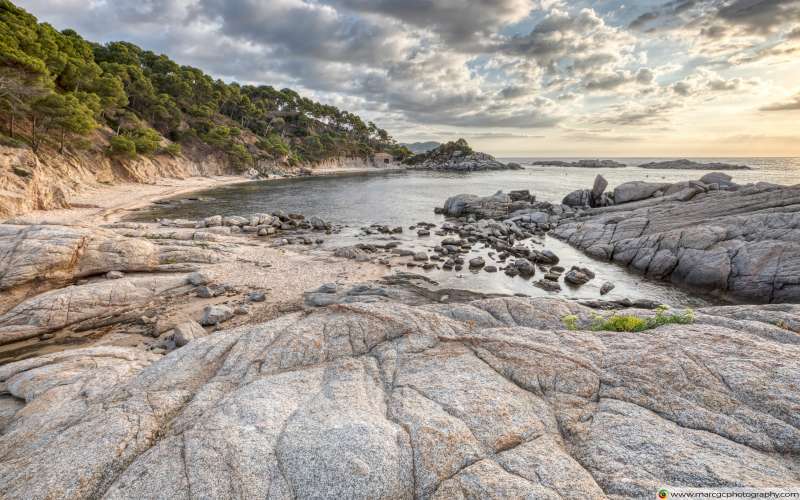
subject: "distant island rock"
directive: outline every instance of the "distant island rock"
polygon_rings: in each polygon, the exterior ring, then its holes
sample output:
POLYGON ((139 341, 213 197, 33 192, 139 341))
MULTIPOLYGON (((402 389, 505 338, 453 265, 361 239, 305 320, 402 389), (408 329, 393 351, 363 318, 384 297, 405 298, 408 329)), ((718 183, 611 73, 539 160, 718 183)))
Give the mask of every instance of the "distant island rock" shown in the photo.
POLYGON ((638 166, 639 168, 650 169, 671 169, 694 170, 752 170, 751 166, 739 165, 715 162, 707 163, 701 163, 685 159, 673 160, 645 163, 638 166))
POLYGON ((437 148, 437 147, 441 146, 441 143, 434 141, 428 141, 426 142, 402 143, 399 146, 403 146, 410 150, 412 153, 417 154, 425 153, 437 148))
POLYGON ((459 171, 465 172, 474 171, 499 170, 510 170, 523 168, 517 163, 510 163, 506 164, 498 161, 492 156, 488 154, 474 151, 463 138, 444 144, 428 152, 416 155, 404 161, 411 169, 426 170, 459 171))
POLYGON ((552 166, 565 167, 588 168, 623 168, 627 165, 611 160, 600 160, 595 159, 591 160, 580 160, 575 162, 571 162, 558 160, 548 160, 536 161, 531 164, 535 166, 552 166))

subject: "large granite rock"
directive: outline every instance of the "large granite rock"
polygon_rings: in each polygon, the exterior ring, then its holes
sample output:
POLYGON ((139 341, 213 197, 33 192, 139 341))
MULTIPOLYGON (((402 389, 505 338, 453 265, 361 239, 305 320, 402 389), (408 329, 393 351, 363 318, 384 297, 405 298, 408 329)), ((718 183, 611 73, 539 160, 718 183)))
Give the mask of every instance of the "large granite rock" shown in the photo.
POLYGON ((507 194, 499 191, 493 195, 484 197, 468 194, 462 194, 451 197, 446 200, 444 206, 444 214, 453 217, 458 217, 468 215, 472 215, 479 219, 484 218, 502 218, 509 215, 512 204, 512 198, 507 194))
POLYGON ((135 317, 141 306, 155 299, 160 295, 170 291, 178 290, 185 286, 185 276, 156 276, 102 281, 78 286, 74 285, 40 294, 23 301, 0 316, 0 345, 16 342, 91 320, 98 321, 104 320, 108 325, 125 319, 122 313, 130 313, 135 317))
POLYGON ((655 183, 640 181, 630 181, 622 184, 616 187, 613 192, 613 197, 616 204, 622 204, 649 198, 659 192, 664 192, 671 185, 667 183, 655 183))
MULTIPOLYGON (((575 314, 579 329, 592 321, 592 311, 569 301, 499 298, 458 305, 351 304, 331 306, 201 338, 149 365, 155 357, 133 349, 80 349, 0 366, 0 391, 5 425, 0 440, 0 481, 5 498, 304 498, 644 498, 661 485, 799 487, 800 417, 797 411, 800 347, 796 333, 768 323, 732 318, 725 309, 699 315, 695 325, 668 326, 641 333, 564 331, 561 318, 575 314)), ((797 321, 797 309, 787 312, 797 321)))
POLYGON ((597 258, 609 260, 634 269, 654 278, 663 279, 700 291, 714 293, 747 302, 792 302, 800 300, 800 187, 786 187, 760 183, 755 185, 741 186, 736 191, 693 191, 685 198, 679 194, 606 208, 590 209, 576 219, 563 219, 553 234, 597 258))
POLYGON ((173 270, 180 264, 219 261, 218 252, 197 246, 158 244, 159 239, 150 240, 142 237, 126 237, 106 229, 53 225, 22 225, 0 224, 0 292, 33 282, 50 282, 55 286, 66 284, 78 278, 115 271, 142 271, 173 270))

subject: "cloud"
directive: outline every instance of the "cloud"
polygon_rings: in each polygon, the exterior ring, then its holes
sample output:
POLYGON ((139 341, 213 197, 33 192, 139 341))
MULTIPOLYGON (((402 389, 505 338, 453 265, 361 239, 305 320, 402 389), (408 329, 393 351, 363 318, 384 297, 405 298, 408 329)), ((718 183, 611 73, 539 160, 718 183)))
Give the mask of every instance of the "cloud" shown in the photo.
POLYGON ((595 123, 601 124, 623 126, 647 126, 668 121, 668 115, 675 109, 680 107, 678 103, 664 102, 643 105, 636 103, 613 105, 605 110, 602 116, 595 120, 595 123))
POLYGON ((395 19, 418 28, 423 28, 437 33, 447 43, 466 47, 477 42, 486 35, 496 33, 502 26, 520 21, 530 14, 535 4, 530 0, 402 0, 334 0, 333 5, 341 6, 356 12, 365 12, 395 19))
POLYGON ((715 17, 741 27, 750 32, 762 33, 771 32, 782 25, 788 20, 800 18, 800 0, 736 0, 731 2, 725 2, 718 9, 715 17))
POLYGON ((71 27, 95 41, 128 40, 228 80, 294 88, 305 95, 363 115, 395 133, 422 137, 437 127, 456 130, 453 135, 510 134, 526 135, 536 130, 573 130, 574 140, 606 140, 645 137, 686 109, 706 117, 715 115, 714 102, 728 106, 749 98, 743 109, 773 111, 796 108, 799 97, 773 104, 764 93, 749 92, 757 80, 765 80, 770 88, 784 88, 800 52, 800 0, 576 0, 114 0, 20 0, 20 5, 61 29, 71 27))
POLYGON ((761 111, 789 111, 800 110, 800 92, 792 97, 785 101, 779 102, 774 103, 760 108, 761 111))

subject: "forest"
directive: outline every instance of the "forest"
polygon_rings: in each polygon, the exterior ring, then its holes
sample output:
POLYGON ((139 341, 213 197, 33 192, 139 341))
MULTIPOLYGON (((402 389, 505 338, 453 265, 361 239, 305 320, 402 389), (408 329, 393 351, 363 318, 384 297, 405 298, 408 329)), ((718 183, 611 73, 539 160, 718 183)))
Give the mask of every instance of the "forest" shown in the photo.
POLYGON ((395 142, 386 131, 350 112, 310 100, 287 88, 279 90, 267 85, 252 86, 226 82, 213 78, 199 69, 178 64, 170 59, 126 42, 114 42, 102 45, 85 40, 72 29, 59 31, 6 0, 0 0, 0 117, 3 121, 0 143, 12 146, 28 146, 36 153, 45 148, 58 153, 97 146, 98 137, 102 137, 102 149, 108 155, 125 158, 157 154, 180 155, 188 149, 196 153, 224 155, 233 168, 244 170, 262 161, 287 163, 291 165, 311 164, 335 157, 368 157, 379 151, 388 152, 401 160, 411 153, 395 142))

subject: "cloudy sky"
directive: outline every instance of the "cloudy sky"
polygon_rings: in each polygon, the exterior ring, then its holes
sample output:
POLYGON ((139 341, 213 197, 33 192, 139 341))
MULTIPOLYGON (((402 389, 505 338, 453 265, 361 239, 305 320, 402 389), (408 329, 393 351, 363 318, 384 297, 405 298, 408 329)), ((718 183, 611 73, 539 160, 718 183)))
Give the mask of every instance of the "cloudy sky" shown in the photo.
POLYGON ((462 136, 481 149, 499 156, 800 156, 800 0, 191 0, 21 0, 16 3, 59 29, 73 28, 92 41, 127 40, 227 80, 294 88, 314 98, 362 114, 403 141, 444 140, 462 136))

